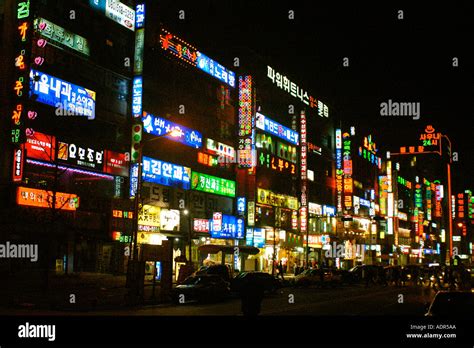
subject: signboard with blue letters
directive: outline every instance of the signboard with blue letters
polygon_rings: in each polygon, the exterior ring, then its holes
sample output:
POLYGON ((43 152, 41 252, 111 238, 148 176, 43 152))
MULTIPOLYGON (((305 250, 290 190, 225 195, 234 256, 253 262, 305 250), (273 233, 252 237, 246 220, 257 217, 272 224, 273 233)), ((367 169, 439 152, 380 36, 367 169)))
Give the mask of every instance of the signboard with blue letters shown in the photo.
POLYGON ((197 54, 197 67, 207 73, 232 87, 235 87, 235 73, 227 69, 217 62, 198 51, 197 54))
POLYGON ((299 145, 299 134, 295 131, 286 127, 258 112, 256 114, 256 127, 266 132, 274 135, 278 137, 295 145, 299 145))
POLYGON ((202 148, 202 134, 195 130, 179 125, 168 120, 160 117, 155 116, 146 112, 143 112, 143 125, 145 132, 153 135, 160 136, 168 133, 174 130, 180 135, 166 135, 165 137, 171 140, 176 141, 191 147, 198 148, 202 148))
POLYGON ((58 78, 36 70, 31 69, 30 76, 30 96, 35 96, 37 102, 42 103, 56 107, 56 115, 61 116, 85 116, 89 119, 95 119, 95 112, 96 92, 88 89, 68 82, 58 78))
POLYGON ((227 239, 244 239, 244 221, 242 218, 238 218, 234 216, 217 213, 213 213, 213 219, 210 220, 210 232, 212 238, 227 239))

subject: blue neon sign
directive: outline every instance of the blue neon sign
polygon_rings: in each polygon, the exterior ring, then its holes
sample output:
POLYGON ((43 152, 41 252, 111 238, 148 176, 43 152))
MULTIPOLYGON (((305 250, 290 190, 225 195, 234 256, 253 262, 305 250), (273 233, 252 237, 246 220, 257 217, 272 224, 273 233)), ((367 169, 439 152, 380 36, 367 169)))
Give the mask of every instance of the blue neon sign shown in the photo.
POLYGON ((154 159, 144 156, 142 163, 142 177, 144 181, 168 186, 179 187, 185 189, 190 189, 190 185, 191 169, 187 167, 166 162, 154 159))
POLYGON ((214 77, 227 84, 231 86, 231 87, 235 87, 235 75, 232 71, 228 70, 220 64, 198 51, 197 54, 197 67, 214 77))
POLYGON ((140 76, 133 78, 132 97, 132 107, 133 117, 137 118, 142 116, 142 106, 143 84, 143 80, 141 76, 140 76))
POLYGON ((143 121, 144 128, 145 132, 153 135, 160 136, 168 133, 173 130, 179 131, 181 134, 178 136, 173 136, 169 135, 165 136, 167 138, 171 140, 176 141, 191 147, 198 148, 202 148, 202 134, 195 130, 182 126, 160 117, 155 116, 151 114, 144 112, 143 121))
POLYGON ((246 197, 237 197, 237 211, 239 215, 244 215, 246 210, 246 197))
POLYGON ((96 92, 49 75, 32 69, 30 73, 30 96, 36 96, 36 101, 42 103, 56 107, 56 115, 67 116, 85 116, 89 119, 95 119, 95 110, 96 92))
POLYGON ((222 214, 222 223, 218 224, 218 228, 214 223, 213 219, 210 219, 210 232, 212 238, 229 239, 244 239, 244 221, 242 218, 238 218, 234 216, 222 214))
POLYGON ((265 245, 265 229, 261 228, 247 228, 246 239, 246 245, 253 246, 259 248, 263 248, 265 245))
POLYGON ((274 135, 278 137, 295 145, 299 145, 299 134, 295 131, 284 126, 275 121, 274 121, 260 113, 256 112, 256 127, 266 132, 274 135))
POLYGON ((136 5, 136 9, 135 13, 136 17, 135 22, 135 28, 138 29, 143 28, 145 24, 145 4, 143 3, 141 4, 136 5))

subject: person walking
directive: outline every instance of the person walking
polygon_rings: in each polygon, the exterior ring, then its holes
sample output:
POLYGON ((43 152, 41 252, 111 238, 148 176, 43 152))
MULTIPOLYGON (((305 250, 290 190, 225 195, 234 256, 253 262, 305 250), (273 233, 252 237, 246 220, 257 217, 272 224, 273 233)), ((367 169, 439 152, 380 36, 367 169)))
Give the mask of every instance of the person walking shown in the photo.
POLYGON ((284 269, 281 259, 278 266, 279 275, 281 276, 282 280, 284 280, 284 269))

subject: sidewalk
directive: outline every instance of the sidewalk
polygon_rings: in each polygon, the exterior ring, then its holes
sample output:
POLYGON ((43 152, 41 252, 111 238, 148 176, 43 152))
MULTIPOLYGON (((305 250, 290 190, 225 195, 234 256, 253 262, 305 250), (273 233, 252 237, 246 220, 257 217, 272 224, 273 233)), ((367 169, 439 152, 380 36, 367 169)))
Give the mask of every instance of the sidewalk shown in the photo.
MULTIPOLYGON (((0 290, 3 299, 0 303, 1 307, 12 308, 51 309, 69 311, 86 311, 102 309, 115 309, 128 306, 125 301, 129 289, 125 287, 126 281, 126 275, 120 275, 116 276, 109 274, 92 273, 82 272, 69 275, 51 275, 49 279, 49 285, 47 291, 41 288, 41 283, 37 281, 30 281, 27 279, 14 279, 14 281, 9 283, 8 289, 0 290)), ((151 282, 146 281, 144 289, 144 304, 158 304, 168 302, 167 298, 162 298, 159 283, 156 283, 155 292, 155 298, 151 300, 153 291, 151 282)))

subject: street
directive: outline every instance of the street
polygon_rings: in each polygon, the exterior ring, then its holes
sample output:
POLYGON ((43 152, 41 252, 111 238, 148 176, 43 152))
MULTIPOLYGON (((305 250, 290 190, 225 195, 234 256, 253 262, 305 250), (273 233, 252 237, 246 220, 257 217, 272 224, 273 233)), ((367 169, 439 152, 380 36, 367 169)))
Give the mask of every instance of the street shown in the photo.
MULTIPOLYGON (((423 316, 425 309, 425 303, 430 301, 435 293, 432 289, 411 286, 399 288, 394 287, 370 286, 366 289, 362 284, 337 288, 284 288, 272 295, 266 295, 263 301, 261 315, 268 316, 304 315, 325 316, 341 315, 346 316, 357 316, 361 315, 372 316, 384 315, 405 316, 410 315, 423 316)), ((227 316, 241 315, 239 298, 232 298, 223 302, 206 304, 190 303, 179 305, 169 305, 147 306, 142 308, 80 312, 74 312, 68 311, 66 314, 84 316, 92 315, 135 316, 227 316)), ((64 311, 28 310, 7 311, 9 312, 0 311, 0 315, 65 315, 64 311)))

